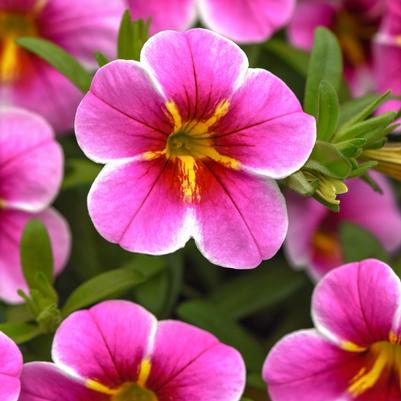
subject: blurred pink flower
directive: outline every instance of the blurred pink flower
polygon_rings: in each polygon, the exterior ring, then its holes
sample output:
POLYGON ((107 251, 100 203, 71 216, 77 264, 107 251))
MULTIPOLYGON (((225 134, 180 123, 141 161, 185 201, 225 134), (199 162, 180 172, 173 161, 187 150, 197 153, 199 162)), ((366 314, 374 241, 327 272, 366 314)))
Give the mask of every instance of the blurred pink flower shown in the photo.
POLYGON ((288 198, 289 228, 286 243, 286 250, 290 260, 294 266, 307 268, 309 273, 317 280, 329 271, 343 263, 342 251, 338 231, 341 223, 347 221, 358 225, 368 230, 378 238, 386 249, 390 252, 397 250, 401 245, 401 213, 398 208, 396 198, 390 185, 386 178, 375 172, 372 176, 383 190, 383 194, 376 193, 362 179, 354 179, 347 182, 350 191, 341 197, 341 209, 339 213, 332 212, 313 199, 291 194, 288 198))
POLYGON ((17 401, 19 397, 21 384, 20 383, 20 378, 23 362, 21 353, 15 343, 0 331, 0 401, 17 401))
POLYGON ((26 290, 26 284, 21 270, 19 243, 25 224, 32 218, 41 220, 46 226, 49 232, 53 248, 56 274, 60 272, 65 264, 69 253, 70 243, 69 231, 66 222, 55 210, 48 207, 56 195, 62 179, 63 169, 63 157, 61 148, 55 140, 51 127, 39 116, 20 109, 7 108, 0 111, 0 278, 0 299, 13 303, 23 301, 17 294, 18 289, 26 290))
POLYGON ((364 95, 369 89, 374 89, 373 68, 373 38, 378 31, 385 8, 385 0, 300 0, 289 27, 288 32, 290 42, 296 46, 308 50, 312 48, 314 32, 319 25, 333 30, 339 40, 343 51, 345 66, 345 75, 355 96, 364 95))
POLYGON ((126 301, 107 301, 87 310, 74 313, 63 322, 55 335, 52 354, 55 365, 47 363, 33 363, 25 365, 22 376, 22 388, 20 401, 43 401, 52 400, 75 401, 121 401, 132 400, 155 401, 239 401, 245 385, 245 366, 240 354, 234 349, 221 343, 212 335, 196 327, 174 320, 157 322, 156 318, 140 306, 126 301))
POLYGON ((275 346, 267 358, 262 375, 267 383, 272 401, 397 401, 401 399, 400 379, 401 375, 401 289, 400 280, 385 263, 371 259, 360 262, 349 264, 332 271, 319 283, 315 290, 312 302, 312 315, 316 329, 304 330, 288 335, 275 346))
POLYGON ((38 113, 45 117, 58 132, 72 129, 75 112, 82 95, 67 79, 46 63, 17 45, 15 40, 24 36, 44 38, 51 41, 63 48, 88 66, 94 66, 94 51, 101 51, 113 57, 119 21, 123 12, 123 4, 118 0, 0 0, 0 105, 6 105, 22 107, 38 113))
MULTIPOLYGON (((401 2, 398 0, 388 0, 388 8, 380 32, 376 37, 375 50, 375 63, 377 82, 377 88, 381 93, 391 89, 393 95, 401 96, 401 2)), ((398 112, 401 108, 401 100, 390 100, 384 104, 380 111, 381 112, 394 111, 398 112)))
POLYGON ((304 112, 296 97, 282 81, 265 70, 249 69, 245 54, 235 44, 215 33, 200 28, 183 33, 165 31, 151 38, 142 50, 141 63, 130 61, 114 61, 98 71, 90 89, 77 111, 76 128, 78 143, 89 158, 106 166, 93 185, 88 198, 89 211, 95 226, 104 237, 130 251, 154 254, 170 253, 182 247, 192 236, 203 254, 215 264, 237 268, 252 268, 275 254, 283 242, 287 229, 287 219, 285 203, 276 183, 267 177, 276 179, 286 177, 300 168, 308 158, 315 141, 315 120, 304 112))
POLYGON ((289 21, 293 13, 296 0, 176 0, 127 0, 134 18, 152 19, 151 30, 152 34, 168 29, 185 30, 193 24, 198 14, 204 24, 211 29, 238 42, 247 43, 264 41, 289 21))

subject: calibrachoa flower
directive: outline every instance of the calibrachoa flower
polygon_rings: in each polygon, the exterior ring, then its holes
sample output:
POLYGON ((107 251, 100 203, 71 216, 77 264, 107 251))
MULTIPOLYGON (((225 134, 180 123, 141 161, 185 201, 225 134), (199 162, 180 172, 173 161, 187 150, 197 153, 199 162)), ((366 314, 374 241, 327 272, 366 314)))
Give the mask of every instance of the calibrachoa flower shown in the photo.
POLYGON ((20 393, 20 378, 23 362, 21 353, 15 343, 0 331, 0 401, 17 401, 20 393))
POLYGON ((249 69, 245 54, 233 43, 208 30, 195 29, 184 33, 166 31, 156 35, 145 44, 140 63, 132 61, 114 61, 97 72, 90 90, 79 107, 76 120, 76 130, 78 142, 88 157, 97 162, 108 163, 93 185, 88 200, 90 215, 98 231, 107 239, 131 251, 153 254, 166 254, 184 246, 190 237, 194 238, 199 248, 206 257, 216 264, 239 268, 250 268, 273 256, 282 244, 287 230, 287 218, 284 200, 275 182, 262 177, 282 178, 298 170, 308 158, 315 140, 315 120, 303 112, 297 98, 281 80, 264 70, 249 69))
POLYGON ((23 37, 40 37, 51 41, 60 46, 87 65, 94 65, 94 51, 101 51, 111 56, 114 55, 115 39, 123 9, 123 4, 118 0, 4 0, 0 0, 0 104, 10 105, 27 108, 44 116, 54 127, 58 131, 64 131, 72 128, 74 115, 82 94, 67 79, 46 63, 16 44, 16 39, 23 37))
POLYGON ((272 401, 397 401, 401 399, 400 375, 401 371, 401 288, 400 281, 388 265, 373 259, 346 265, 330 272, 318 285, 315 290, 312 303, 312 315, 316 329, 300 331, 287 336, 274 347, 266 361, 263 372, 272 401))
POLYGON ((0 276, 0 298, 9 302, 23 301, 17 294, 18 289, 26 290, 26 286, 21 269, 19 244, 25 224, 31 219, 39 219, 46 225, 51 239, 54 255, 55 268, 56 274, 60 272, 64 266, 69 253, 70 243, 69 231, 66 222, 54 209, 47 208, 56 195, 62 179, 63 167, 63 157, 61 148, 54 139, 54 135, 50 126, 39 116, 20 109, 7 108, 0 111, 0 276))
POLYGON ((151 401, 238 401, 244 389, 245 381, 245 366, 239 353, 234 349, 221 343, 212 335, 191 325, 172 320, 157 322, 156 318, 140 306, 126 301, 107 301, 87 310, 74 313, 62 323, 55 336, 52 353, 55 365, 47 363, 33 363, 25 365, 22 376, 22 389, 20 401, 43 401, 47 400, 80 401, 128 401, 132 400, 151 401))
POLYGON ((372 176, 382 189, 382 194, 373 191, 371 187, 361 179, 354 179, 347 182, 350 191, 341 197, 341 208, 339 213, 332 212, 313 199, 291 194, 288 198, 289 228, 286 243, 286 250, 290 260, 294 266, 307 267, 314 279, 319 279, 330 270, 342 264, 343 258, 339 235, 339 227, 342 222, 347 221, 358 225, 368 230, 378 238, 386 249, 390 252, 397 250, 401 245, 401 214, 397 205, 397 201, 389 182, 384 177, 377 173, 372 173, 372 176))
POLYGON ((156 33, 166 29, 185 30, 193 24, 198 14, 204 24, 209 28, 239 42, 260 42, 265 40, 288 22, 293 13, 295 6, 295 0, 174 0, 127 0, 134 18, 145 18, 152 17, 151 32, 156 33))
MULTIPOLYGON (((401 96, 401 8, 401 2, 397 0, 388 0, 388 10, 381 29, 376 38, 376 43, 375 50, 376 54, 375 59, 378 90, 384 92, 391 89, 393 95, 401 96)), ((380 111, 382 112, 393 111, 399 111, 401 107, 401 100, 390 100, 384 104, 380 111)))
POLYGON ((307 50, 312 49, 314 32, 318 26, 323 26, 333 30, 339 41, 343 51, 346 77, 355 95, 361 95, 373 88, 373 38, 378 31, 385 7, 385 0, 300 0, 289 28, 289 39, 294 45, 307 50))

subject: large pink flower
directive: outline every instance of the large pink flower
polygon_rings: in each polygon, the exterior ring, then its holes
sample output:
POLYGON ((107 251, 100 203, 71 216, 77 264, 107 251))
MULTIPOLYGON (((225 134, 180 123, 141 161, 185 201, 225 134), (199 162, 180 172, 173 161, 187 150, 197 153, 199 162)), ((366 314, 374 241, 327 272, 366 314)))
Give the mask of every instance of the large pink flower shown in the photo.
POLYGON ((0 104, 6 104, 25 108, 38 113, 45 117, 57 131, 64 131, 72 128, 74 115, 82 95, 67 79, 43 61, 22 49, 16 44, 15 39, 26 36, 39 37, 52 41, 89 66, 94 64, 94 51, 100 51, 114 57, 115 41, 120 19, 123 11, 123 5, 121 0, 111 0, 0 0, 0 104))
POLYGON ((154 401, 239 401, 245 385, 245 366, 239 353, 232 348, 221 343, 212 335, 191 325, 172 320, 157 322, 154 316, 138 305, 124 301, 107 301, 88 310, 76 312, 64 321, 55 336, 53 347, 53 359, 56 365, 45 363, 26 364, 22 376, 22 389, 20 401, 46 401, 50 400, 77 401, 126 401, 131 400, 154 401))
POLYGON ((20 393, 20 377, 23 363, 21 354, 15 343, 0 331, 0 401, 17 401, 20 393))
POLYGON ((342 222, 347 221, 358 225, 368 230, 378 238, 386 249, 390 252, 397 250, 401 245, 401 214, 397 205, 397 201, 389 182, 377 172, 373 176, 383 190, 382 194, 373 191, 370 186, 360 179, 356 179, 348 181, 349 192, 341 197, 341 208, 339 213, 331 212, 312 198, 306 198, 291 194, 288 198, 289 224, 289 229, 286 241, 286 250, 290 260, 295 267, 307 267, 312 276, 316 279, 320 279, 327 272, 343 263, 343 258, 339 235, 339 227, 342 222))
POLYGON ((259 42, 265 40, 288 22, 293 13, 295 6, 295 0, 173 0, 127 0, 134 18, 146 18, 151 17, 152 21, 151 28, 151 33, 156 33, 166 29, 183 30, 192 25, 198 13, 205 26, 238 42, 259 42))
POLYGON ((235 44, 208 30, 196 29, 183 33, 165 31, 154 36, 144 47, 140 63, 132 61, 114 61, 97 72, 90 90, 79 107, 76 120, 77 141, 90 159, 107 165, 94 183, 89 195, 89 212, 98 231, 107 239, 131 251, 153 254, 163 254, 175 251, 193 237, 202 253, 216 264, 239 268, 250 268, 273 256, 282 244, 287 230, 287 218, 284 200, 275 182, 263 177, 282 178, 299 169, 308 158, 315 140, 315 120, 303 112, 297 98, 281 80, 264 70, 248 69, 246 56, 235 44))
POLYGON ((50 126, 39 116, 20 109, 7 108, 0 111, 0 278, 0 298, 9 302, 23 301, 17 294, 18 289, 26 290, 26 285, 21 271, 19 244, 25 224, 31 219, 39 219, 46 225, 51 239, 54 255, 54 260, 56 273, 60 272, 65 264, 69 253, 70 243, 69 231, 65 221, 54 209, 47 208, 57 194, 62 179, 63 167, 63 157, 61 148, 54 139, 54 135, 50 126))
POLYGON ((315 290, 312 305, 312 315, 317 330, 305 330, 288 335, 275 346, 266 360, 263 375, 267 383, 272 401, 399 401, 401 397, 401 327, 400 323, 401 309, 401 287, 400 280, 388 266, 377 260, 366 260, 361 262, 349 264, 330 272, 320 283, 315 290))
POLYGON ((379 28, 385 7, 385 0, 301 0, 295 12, 294 17, 289 26, 289 39, 296 46, 308 50, 312 48, 314 32, 318 26, 323 26, 332 30, 337 36, 343 51, 345 64, 345 73, 354 95, 361 95, 373 88, 373 39, 379 28))
MULTIPOLYGON (((380 31, 376 38, 375 53, 375 62, 377 82, 377 89, 382 92, 391 90, 393 95, 401 96, 401 8, 401 2, 397 0, 388 0, 388 9, 380 31)), ((380 112, 394 111, 398 112, 401 108, 401 100, 392 100, 385 103, 381 109, 380 112)))

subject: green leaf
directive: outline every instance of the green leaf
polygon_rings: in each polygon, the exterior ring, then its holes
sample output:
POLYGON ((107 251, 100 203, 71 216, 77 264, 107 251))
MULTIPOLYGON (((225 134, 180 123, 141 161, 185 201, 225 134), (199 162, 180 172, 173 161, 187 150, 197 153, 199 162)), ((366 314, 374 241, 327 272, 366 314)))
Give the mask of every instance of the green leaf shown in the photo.
POLYGON ((0 332, 3 332, 5 334, 18 344, 30 341, 32 339, 41 334, 41 330, 37 325, 25 323, 5 323, 0 325, 0 332))
POLYGON ((126 60, 134 59, 135 55, 134 47, 134 43, 135 39, 131 16, 129 11, 127 10, 124 14, 121 21, 118 38, 118 50, 117 54, 119 59, 128 59, 126 60))
POLYGON ((107 57, 103 54, 100 52, 96 52, 95 55, 96 59, 98 63, 99 67, 103 67, 105 65, 109 63, 109 61, 107 57))
POLYGON ((315 193, 318 183, 317 179, 311 182, 307 179, 305 175, 302 171, 298 171, 290 176, 286 181, 287 186, 296 192, 304 196, 311 196, 315 193))
POLYGON ((24 229, 21 241, 21 260, 24 276, 30 289, 37 288, 38 284, 37 277, 40 272, 45 276, 49 283, 53 283, 53 257, 50 239, 46 228, 41 221, 32 219, 27 223, 24 229))
POLYGON ((319 91, 320 83, 324 80, 330 83, 337 92, 340 87, 342 76, 342 55, 340 47, 336 38, 328 29, 320 27, 315 30, 314 45, 309 65, 306 87, 305 93, 304 106, 305 111, 313 116, 318 117, 319 107, 319 91))
POLYGON ((247 274, 231 281, 217 288, 209 299, 210 303, 214 305, 225 316, 232 319, 240 319, 262 310, 267 307, 277 304, 281 302, 304 285, 306 281, 303 274, 294 272, 292 269, 286 268, 281 263, 276 265, 270 264, 257 270, 247 272, 247 274))
POLYGON ((53 43, 44 39, 29 37, 17 39, 17 43, 21 46, 45 60, 67 78, 79 89, 84 93, 88 91, 91 83, 92 77, 90 73, 72 56, 64 50, 53 43))
POLYGON ((100 172, 101 168, 99 165, 84 159, 72 159, 70 158, 66 160, 66 171, 64 180, 62 184, 62 190, 66 190, 77 187, 82 186, 87 186, 91 185, 97 176, 100 172))
POLYGON ((237 323, 226 316, 218 310, 213 305, 203 301, 189 301, 181 304, 177 310, 178 316, 182 319, 215 334, 222 342, 230 345, 239 350, 244 358, 247 366, 250 370, 258 372, 261 370, 265 356, 263 347, 243 328, 237 323))
POLYGON ((368 161, 358 165, 358 167, 354 169, 353 170, 350 174, 349 177, 350 178, 358 177, 364 175, 369 172, 369 171, 378 165, 378 162, 376 161, 368 161))
POLYGON ((349 157, 357 157, 362 152, 363 148, 367 141, 365 138, 353 138, 355 139, 346 140, 335 144, 335 146, 344 156, 349 157))
POLYGON ((317 141, 309 161, 305 165, 306 168, 316 171, 333 178, 343 179, 347 177, 351 171, 351 165, 346 157, 332 144, 325 142, 317 141))
POLYGON ((98 275, 79 286, 70 296, 62 309, 62 315, 65 317, 74 311, 112 297, 123 294, 129 290, 142 283, 161 270, 162 266, 158 265, 154 268, 146 275, 142 273, 144 269, 139 260, 135 259, 127 266, 98 275))
POLYGON ((317 138, 329 142, 334 134, 337 127, 339 114, 339 102, 336 90, 334 88, 328 81, 322 80, 319 86, 319 109, 317 123, 317 138))
POLYGON ((340 237, 343 254, 343 258, 345 263, 358 261, 369 258, 376 258, 384 261, 388 261, 388 255, 380 242, 372 233, 357 225, 349 222, 343 222, 340 226, 340 237))

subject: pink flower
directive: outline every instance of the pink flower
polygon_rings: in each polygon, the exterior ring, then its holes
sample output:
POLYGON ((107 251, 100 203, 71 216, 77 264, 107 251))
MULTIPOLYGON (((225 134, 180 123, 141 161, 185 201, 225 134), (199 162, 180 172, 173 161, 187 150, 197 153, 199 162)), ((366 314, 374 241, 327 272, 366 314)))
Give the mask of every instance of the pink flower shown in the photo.
POLYGON ((17 401, 20 393, 20 377, 23 363, 21 354, 15 343, 0 331, 0 401, 17 401))
POLYGON ((152 34, 168 29, 185 30, 193 24, 198 15, 207 27, 238 42, 260 42, 265 40, 288 22, 293 13, 295 5, 295 0, 177 0, 127 0, 134 18, 152 19, 151 30, 152 34))
POLYGON ((90 90, 79 107, 76 120, 76 130, 78 142, 88 157, 97 162, 107 164, 90 191, 88 202, 90 215, 98 231, 107 239, 131 251, 152 254, 170 253, 184 246, 190 237, 194 238, 199 248, 208 259, 219 265, 240 268, 250 268, 273 256, 282 244, 287 230, 287 220, 285 203, 276 183, 263 177, 282 178, 298 170, 307 160, 315 140, 315 120, 303 112, 297 98, 281 80, 264 70, 249 69, 245 54, 233 43, 207 30, 195 29, 184 33, 165 31, 151 38, 143 49, 140 62, 115 60, 97 72, 90 90))
MULTIPOLYGON (((376 38, 375 51, 375 69, 377 80, 377 88, 381 93, 391 89, 393 95, 401 95, 401 7, 401 3, 397 0, 388 0, 388 9, 380 31, 376 38)), ((385 103, 379 112, 399 111, 401 107, 401 100, 392 100, 385 103)))
POLYGON ((52 243, 56 273, 60 272, 65 264, 69 253, 70 239, 67 225, 63 218, 53 209, 47 208, 56 195, 62 179, 63 167, 63 157, 61 148, 54 139, 52 128, 40 117, 22 109, 7 108, 0 111, 0 265, 0 298, 13 303, 23 301, 17 294, 18 289, 26 290, 26 286, 21 269, 19 244, 25 224, 32 218, 41 220, 47 227, 52 243))
POLYGON ((369 89, 373 89, 373 73, 372 68, 373 60, 372 49, 373 39, 379 28, 385 5, 385 0, 300 0, 292 21, 289 26, 289 40, 296 46, 308 50, 312 48, 314 32, 318 26, 324 26, 335 32, 343 51, 346 77, 355 96, 364 95, 369 89))
POLYGON ((272 401, 397 401, 401 399, 400 377, 401 373, 401 328, 400 324, 401 308, 401 289, 400 280, 388 266, 380 261, 372 259, 346 265, 331 272, 319 283, 315 290, 312 302, 312 316, 317 330, 304 330, 289 335, 280 341, 272 350, 266 361, 263 372, 263 377, 267 383, 272 401))
POLYGON ((390 252, 397 250, 401 245, 401 216, 395 196, 389 182, 377 172, 372 175, 383 191, 383 195, 375 192, 362 179, 354 179, 347 182, 350 191, 341 197, 341 208, 339 214, 330 211, 312 198, 302 198, 296 195, 292 195, 288 198, 289 228, 286 244, 286 250, 290 260, 294 266, 307 267, 309 272, 315 279, 319 279, 329 271, 343 263, 342 251, 339 236, 339 227, 342 222, 347 221, 358 225, 368 230, 378 238, 386 249, 390 252))
POLYGON ((40 37, 51 41, 63 48, 88 66, 94 65, 94 51, 101 51, 111 56, 114 55, 115 39, 123 9, 122 3, 118 0, 0 0, 0 104, 6 104, 25 108, 38 113, 45 117, 57 131, 65 131, 72 128, 74 115, 82 95, 67 79, 46 63, 17 45, 15 40, 21 37, 40 37))
POLYGON ((74 313, 62 323, 55 336, 52 355, 56 365, 45 363, 34 363, 25 365, 22 377, 22 389, 20 401, 42 401, 53 400, 74 401, 123 401, 132 400, 155 401, 239 401, 245 385, 245 366, 239 353, 232 348, 221 343, 212 335, 191 325, 172 320, 157 322, 154 316, 138 305, 124 301, 107 301, 87 310, 74 313))

